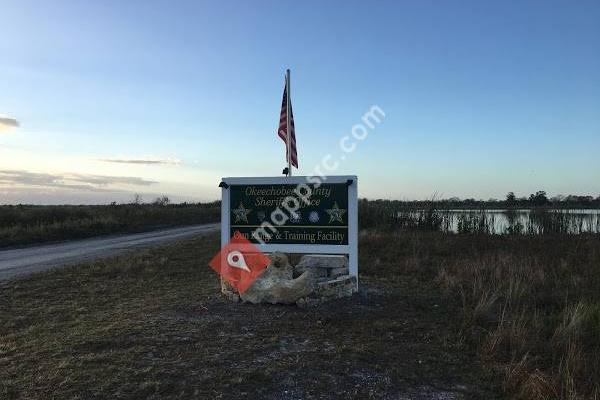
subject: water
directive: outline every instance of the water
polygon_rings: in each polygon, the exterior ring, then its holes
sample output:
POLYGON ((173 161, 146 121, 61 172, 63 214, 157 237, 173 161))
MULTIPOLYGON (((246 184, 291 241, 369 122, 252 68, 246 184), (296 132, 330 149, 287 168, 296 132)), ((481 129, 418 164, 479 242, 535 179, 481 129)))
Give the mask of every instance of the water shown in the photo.
POLYGON ((533 234, 556 233, 572 234, 591 233, 600 233, 600 209, 494 209, 488 210, 460 209, 440 210, 432 211, 416 210, 399 211, 397 217, 399 224, 409 227, 426 227, 448 232, 463 233, 516 234, 533 234))

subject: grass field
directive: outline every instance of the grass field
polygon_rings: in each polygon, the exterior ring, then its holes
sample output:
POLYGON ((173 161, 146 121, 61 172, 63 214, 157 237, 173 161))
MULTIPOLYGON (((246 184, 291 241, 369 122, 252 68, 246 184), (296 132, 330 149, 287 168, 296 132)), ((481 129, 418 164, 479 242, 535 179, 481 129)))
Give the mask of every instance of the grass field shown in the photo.
POLYGON ((420 280, 419 276, 396 274, 390 281, 373 260, 364 259, 363 291, 350 301, 332 303, 320 308, 302 310, 294 306, 257 306, 228 303, 220 297, 218 279, 206 264, 219 246, 218 237, 212 236, 207 239, 193 240, 94 263, 36 275, 5 284, 0 293, 0 398, 150 398, 167 397, 296 399, 301 398, 394 398, 445 393, 451 398, 494 398, 498 388, 480 365, 475 354, 462 346, 459 334, 460 320, 449 316, 460 315, 460 302, 447 300, 432 280, 420 280))
POLYGON ((129 233, 169 227, 197 224, 212 222, 218 222, 220 217, 220 203, 200 203, 166 204, 168 199, 163 199, 164 203, 63 206, 0 205, 0 248, 25 245, 85 238, 104 234, 129 233))
POLYGON ((250 398, 283 399, 311 398, 470 399, 518 398, 527 399, 592 399, 598 396, 599 369, 600 239, 596 236, 550 237, 515 237, 451 235, 428 231, 401 234, 363 233, 360 239, 361 292, 349 301, 334 302, 318 308, 302 309, 291 306, 258 306, 228 303, 218 295, 218 279, 206 264, 219 247, 217 235, 33 276, 5 283, 0 293, 0 398, 190 398, 250 398))
POLYGON ((530 236, 460 235, 415 232, 395 236, 391 246, 388 234, 370 234, 361 238, 361 251, 365 254, 381 254, 381 267, 374 270, 383 276, 416 277, 427 282, 433 281, 446 292, 448 298, 461 301, 461 313, 452 317, 460 320, 461 339, 466 347, 476 349, 483 363, 497 372, 504 392, 512 398, 529 399, 600 399, 600 276, 600 235, 540 235, 530 236))

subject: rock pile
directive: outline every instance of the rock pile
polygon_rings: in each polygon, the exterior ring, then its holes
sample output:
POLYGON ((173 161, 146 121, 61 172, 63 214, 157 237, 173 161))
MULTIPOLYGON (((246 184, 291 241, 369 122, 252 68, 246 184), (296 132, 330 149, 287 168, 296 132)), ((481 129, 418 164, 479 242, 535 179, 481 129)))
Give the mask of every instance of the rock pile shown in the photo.
POLYGON ((296 304, 300 306, 309 306, 334 299, 351 296, 357 289, 357 282, 354 276, 349 275, 348 261, 345 255, 304 255, 296 266, 291 266, 286 255, 279 253, 273 253, 269 255, 271 262, 264 271, 244 293, 239 294, 226 282, 222 281, 222 291, 230 300, 254 303, 289 304, 296 304))

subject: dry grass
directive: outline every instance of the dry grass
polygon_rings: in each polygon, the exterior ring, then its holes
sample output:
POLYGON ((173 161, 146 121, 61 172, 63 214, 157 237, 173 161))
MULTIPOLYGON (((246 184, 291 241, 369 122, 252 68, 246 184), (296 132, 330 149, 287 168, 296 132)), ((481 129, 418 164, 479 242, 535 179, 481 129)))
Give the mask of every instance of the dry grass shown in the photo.
POLYGON ((160 228, 214 222, 218 222, 220 215, 220 207, 218 203, 204 203, 160 204, 128 204, 64 206, 4 205, 0 205, 0 247, 19 246, 46 242, 70 240, 106 234, 146 231, 160 228))
POLYGON ((448 301, 430 277, 422 280, 423 261, 416 246, 404 257, 389 260, 390 243, 383 238, 377 243, 384 251, 378 264, 373 261, 368 248, 362 247, 362 291, 350 300, 335 302, 313 309, 300 309, 294 306, 256 306, 229 303, 220 296, 218 279, 207 264, 220 245, 215 236, 183 242, 88 264, 30 276, 4 285, 0 292, 0 399, 103 398, 317 399, 321 398, 392 399, 489 399, 502 398, 498 384, 480 364, 476 354, 460 344, 460 321, 451 318, 461 313, 459 301, 448 301))
POLYGON ((500 241, 514 243, 515 239, 486 238, 499 244, 497 249, 454 261, 440 270, 437 280, 449 292, 463 299, 463 334, 480 348, 480 354, 504 372, 504 388, 510 393, 524 399, 595 399, 600 391, 600 287, 599 283, 600 265, 599 238, 592 236, 577 237, 535 238, 522 239, 518 246, 500 246, 500 241))
POLYGON ((510 399, 600 399, 600 238, 596 236, 565 236, 513 237, 448 235, 432 232, 415 232, 403 234, 363 233, 360 237, 361 293, 350 301, 334 302, 322 308, 303 310, 293 307, 239 305, 228 303, 218 296, 218 281, 206 264, 218 247, 218 237, 191 241, 21 279, 4 286, 0 294, 0 398, 190 398, 396 398, 502 398, 502 391, 510 399))

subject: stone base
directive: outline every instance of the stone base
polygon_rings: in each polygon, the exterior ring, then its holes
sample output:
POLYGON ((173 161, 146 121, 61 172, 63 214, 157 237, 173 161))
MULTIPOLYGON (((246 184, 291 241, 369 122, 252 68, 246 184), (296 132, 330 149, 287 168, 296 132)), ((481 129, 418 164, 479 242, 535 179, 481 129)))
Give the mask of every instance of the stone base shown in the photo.
POLYGON ((357 290, 357 281, 356 277, 349 275, 348 260, 344 255, 304 255, 295 267, 290 266, 285 255, 277 252, 268 256, 273 260, 267 269, 248 290, 241 295, 225 281, 221 280, 221 291, 230 301, 237 302, 295 304, 301 307, 313 306, 331 300, 352 296, 357 290))
POLYGON ((315 290, 306 297, 297 300, 296 304, 301 307, 313 306, 325 302, 346 297, 350 297, 357 292, 357 281, 356 277, 348 275, 343 275, 331 280, 326 280, 317 282, 317 286, 315 290))
POLYGON ((240 297, 238 292, 227 282, 221 279, 221 292, 227 299, 236 303, 240 301, 240 297))

